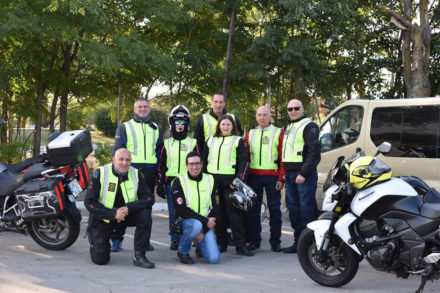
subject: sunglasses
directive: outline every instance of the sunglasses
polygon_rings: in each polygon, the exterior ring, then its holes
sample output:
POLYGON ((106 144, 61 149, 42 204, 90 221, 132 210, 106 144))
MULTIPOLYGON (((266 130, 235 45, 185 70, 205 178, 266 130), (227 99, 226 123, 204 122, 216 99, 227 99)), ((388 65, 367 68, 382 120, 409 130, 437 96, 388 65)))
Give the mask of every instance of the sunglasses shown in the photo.
POLYGON ((190 163, 187 163, 188 166, 193 167, 197 167, 201 165, 203 163, 199 162, 194 162, 190 163))
POLYGON ((290 107, 286 109, 290 112, 293 111, 293 110, 298 111, 302 108, 300 107, 290 107))
POLYGON ((185 125, 185 121, 175 121, 175 125, 185 125))

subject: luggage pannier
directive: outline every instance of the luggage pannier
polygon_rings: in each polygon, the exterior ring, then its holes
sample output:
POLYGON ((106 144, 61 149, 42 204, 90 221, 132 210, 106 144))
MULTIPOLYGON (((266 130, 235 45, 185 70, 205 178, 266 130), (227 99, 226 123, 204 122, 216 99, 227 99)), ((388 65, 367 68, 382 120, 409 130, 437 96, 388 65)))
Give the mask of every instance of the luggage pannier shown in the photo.
POLYGON ((92 152, 92 148, 91 137, 89 130, 75 130, 73 131, 67 131, 63 132, 53 140, 47 145, 47 154, 49 158, 50 162, 53 166, 61 166, 73 164, 77 163, 83 160, 92 152))
POLYGON ((51 178, 44 180, 38 180, 26 183, 19 187, 15 192, 18 206, 21 213, 21 217, 26 220, 56 215, 63 211, 66 203, 65 204, 64 188, 61 179, 57 178, 51 178))

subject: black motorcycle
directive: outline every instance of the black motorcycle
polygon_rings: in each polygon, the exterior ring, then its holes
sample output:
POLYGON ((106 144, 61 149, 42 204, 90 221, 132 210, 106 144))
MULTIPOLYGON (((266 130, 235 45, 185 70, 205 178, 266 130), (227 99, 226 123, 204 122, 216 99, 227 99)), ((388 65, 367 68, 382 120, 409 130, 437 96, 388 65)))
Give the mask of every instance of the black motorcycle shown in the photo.
POLYGON ((0 162, 0 232, 11 231, 24 233, 28 232, 35 242, 45 248, 52 250, 62 250, 72 245, 78 237, 80 230, 81 214, 76 206, 75 201, 89 184, 90 180, 85 159, 92 149, 89 131, 68 131, 52 136, 47 148, 47 154, 41 155, 35 158, 29 159, 17 164, 7 165, 0 162))

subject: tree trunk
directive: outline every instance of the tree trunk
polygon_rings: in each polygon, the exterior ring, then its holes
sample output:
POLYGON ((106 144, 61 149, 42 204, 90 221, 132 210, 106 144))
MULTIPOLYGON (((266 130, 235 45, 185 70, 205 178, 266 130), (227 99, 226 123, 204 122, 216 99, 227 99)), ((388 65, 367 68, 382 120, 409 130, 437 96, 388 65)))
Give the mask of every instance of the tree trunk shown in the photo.
POLYGON ((49 125, 49 133, 53 133, 55 130, 55 123, 57 106, 59 97, 59 89, 55 90, 52 102, 50 114, 49 120, 50 118, 49 125))
MULTIPOLYGON (((411 39, 411 34, 410 28, 406 30, 402 30, 402 55, 403 73, 405 88, 406 88, 405 97, 407 97, 410 91, 411 87, 411 43, 410 45, 411 39)), ((404 0, 404 18, 410 22, 411 18, 412 9, 411 4, 411 0, 404 0)))
POLYGON ((67 115, 68 97, 68 93, 66 92, 64 92, 61 97, 60 102, 60 107, 59 111, 60 115, 60 132, 66 131, 67 129, 67 115))
POLYGON ((1 117, 3 120, 4 125, 2 126, 0 126, 0 139, 1 143, 7 143, 7 133, 8 113, 8 105, 9 103, 7 94, 6 93, 3 95, 2 104, 2 110, 1 117))
MULTIPOLYGON (((45 89, 43 84, 40 80, 37 84, 37 113, 34 132, 33 153, 34 157, 40 154, 41 138, 42 113, 45 89)), ((41 79, 37 76, 37 80, 41 79)))
MULTIPOLYGON (((67 81, 70 79, 70 75, 71 65, 73 61, 76 57, 78 52, 79 44, 76 40, 73 45, 71 44, 66 45, 66 49, 63 51, 64 57, 64 62, 62 68, 62 72, 64 76, 67 81), (72 52, 72 46, 74 51, 72 52)), ((62 91, 60 105, 60 132, 67 130, 67 115, 68 97, 69 91, 66 87, 62 91)))
POLYGON ((232 57, 233 33, 234 35, 236 20, 237 12, 239 8, 241 0, 236 0, 235 4, 232 10, 231 15, 229 27, 228 41, 227 45, 226 56, 223 81, 222 91, 224 98, 225 102, 227 99, 230 86, 229 74, 230 68, 230 64, 232 57))

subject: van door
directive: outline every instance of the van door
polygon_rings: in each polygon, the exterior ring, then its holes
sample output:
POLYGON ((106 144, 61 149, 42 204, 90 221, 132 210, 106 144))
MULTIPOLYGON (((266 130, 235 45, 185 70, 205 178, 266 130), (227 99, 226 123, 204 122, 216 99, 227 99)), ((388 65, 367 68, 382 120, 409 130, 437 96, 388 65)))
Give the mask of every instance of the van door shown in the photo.
POLYGON ((357 148, 363 148, 363 141, 364 133, 362 125, 365 119, 364 116, 365 114, 364 107, 359 105, 352 105, 341 108, 333 114, 321 125, 320 130, 321 160, 317 168, 318 170, 318 186, 316 196, 319 208, 323 198, 323 185, 330 169, 339 156, 343 156, 347 158, 354 154, 357 148))
POLYGON ((386 164, 392 168, 393 176, 409 175, 418 177, 422 179, 429 185, 437 189, 440 188, 439 183, 439 137, 440 129, 439 125, 440 109, 439 105, 416 105, 412 106, 403 106, 385 107, 377 106, 371 109, 372 113, 370 136, 367 140, 369 145, 372 143, 376 146, 385 141, 392 143, 392 149, 390 153, 380 157, 386 164))

